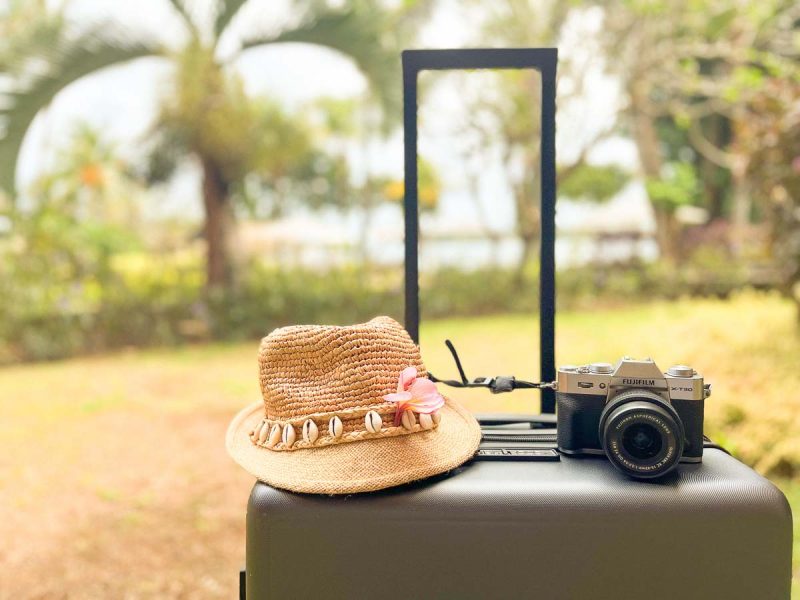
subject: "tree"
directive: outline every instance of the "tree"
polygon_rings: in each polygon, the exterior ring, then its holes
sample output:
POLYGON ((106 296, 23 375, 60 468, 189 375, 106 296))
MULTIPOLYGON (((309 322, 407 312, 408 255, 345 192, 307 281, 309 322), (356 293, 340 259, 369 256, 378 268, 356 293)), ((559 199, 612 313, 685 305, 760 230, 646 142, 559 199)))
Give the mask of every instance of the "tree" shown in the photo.
POLYGON ((68 146, 58 149, 54 166, 34 182, 31 192, 35 210, 46 204, 72 218, 90 221, 97 225, 104 223, 113 226, 132 228, 137 217, 136 205, 134 198, 144 191, 130 168, 119 156, 116 147, 98 130, 85 123, 80 123, 74 128, 68 146))
POLYGON ((0 186, 14 195, 17 158, 26 133, 35 116, 66 86, 96 71, 144 57, 161 57, 175 64, 173 92, 161 111, 158 127, 172 149, 193 156, 202 168, 203 178, 202 190, 205 215, 204 232, 207 244, 207 281, 209 289, 229 286, 232 274, 229 246, 235 193, 242 187, 245 176, 258 166, 258 158, 271 146, 253 142, 268 136, 292 144, 292 131, 285 131, 286 119, 278 124, 284 131, 270 131, 281 116, 273 107, 252 103, 231 66, 237 55, 254 48, 283 43, 310 43, 335 50, 353 59, 369 82, 371 90, 387 111, 396 99, 396 54, 388 49, 383 12, 374 3, 352 0, 340 8, 332 8, 320 0, 297 0, 293 20, 268 32, 253 30, 243 36, 236 54, 223 56, 219 43, 248 0, 215 0, 212 24, 200 22, 184 0, 168 0, 185 27, 188 42, 178 51, 145 35, 130 31, 119 24, 105 23, 86 29, 62 27, 46 49, 31 45, 29 54, 5 53, 13 57, 15 84, 0 106, 0 114, 5 130, 0 143, 0 186))
MULTIPOLYGON (((541 81, 539 73, 531 70, 499 71, 496 77, 478 93, 468 109, 469 128, 481 133, 470 151, 476 167, 490 159, 487 153, 498 151, 511 187, 515 211, 515 228, 522 247, 517 269, 517 284, 522 284, 526 266, 534 253, 540 238, 541 220, 540 176, 540 140, 541 81)), ((505 0, 493 3, 484 19, 482 37, 496 45, 499 41, 510 47, 555 46, 571 11, 576 8, 572 3, 555 1, 505 0)), ((588 164, 588 152, 599 142, 614 132, 610 129, 599 131, 583 145, 577 156, 558 165, 557 183, 562 194, 565 189, 574 199, 606 200, 615 195, 627 182, 627 176, 616 166, 588 164)), ((560 92, 559 103, 583 94, 585 65, 567 57, 559 60, 559 80, 570 79, 571 92, 560 92)))
MULTIPOLYGON (((710 178, 720 178, 720 169, 729 175, 722 178, 723 185, 730 181, 730 205, 726 212, 721 206, 726 200, 718 188, 712 190, 708 201, 712 214, 729 213, 734 225, 734 249, 741 248, 746 224, 751 221, 755 179, 749 163, 755 148, 736 140, 742 125, 757 117, 754 101, 770 80, 794 80, 798 77, 796 35, 800 6, 791 0, 749 0, 732 5, 724 0, 696 0, 689 3, 677 0, 615 0, 597 2, 605 8, 604 26, 607 62, 621 79, 628 98, 628 105, 622 116, 635 141, 649 190, 659 192, 665 188, 658 183, 679 172, 670 153, 678 133, 679 144, 690 156, 681 160, 696 165, 707 191, 710 178)), ((650 197, 656 217, 661 251, 666 258, 678 258, 680 243, 674 211, 680 204, 694 201, 683 194, 651 193, 650 197)))
POLYGON ((736 141, 750 151, 748 166, 752 192, 757 200, 756 204, 763 214, 770 231, 769 245, 780 291, 795 303, 797 311, 798 326, 800 323, 800 134, 800 110, 800 78, 771 79, 758 94, 752 98, 752 117, 737 125, 736 141))
POLYGON ((141 252, 142 245, 135 217, 138 196, 143 190, 109 143, 95 130, 83 125, 77 127, 65 145, 57 149, 52 167, 31 186, 30 200, 24 208, 10 213, 12 235, 0 241, 0 325, 5 343, 0 345, 15 358, 57 358, 73 352, 79 347, 87 348, 96 342, 88 332, 89 322, 100 322, 105 300, 114 296, 113 290, 126 290, 114 260, 121 255, 141 252))
POLYGON ((65 25, 62 10, 48 11, 46 0, 10 0, 4 8, 0 8, 0 74, 11 75, 18 74, 17 70, 23 65, 29 56, 39 54, 49 47, 53 39, 62 33, 65 25))

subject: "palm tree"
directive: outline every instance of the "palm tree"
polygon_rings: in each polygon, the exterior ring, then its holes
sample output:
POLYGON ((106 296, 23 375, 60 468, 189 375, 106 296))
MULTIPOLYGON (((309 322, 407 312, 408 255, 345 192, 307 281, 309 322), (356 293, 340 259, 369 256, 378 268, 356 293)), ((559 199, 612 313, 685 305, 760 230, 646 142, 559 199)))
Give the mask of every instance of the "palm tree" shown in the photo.
POLYGON ((14 197, 17 159, 24 137, 35 116, 66 86, 101 69, 146 57, 160 57, 174 63, 174 84, 157 121, 159 132, 175 149, 196 159, 203 172, 202 192, 205 212, 204 234, 207 244, 207 281, 209 288, 225 288, 231 281, 229 242, 233 213, 233 198, 237 187, 267 151, 284 142, 290 147, 292 141, 287 119, 278 110, 249 99, 231 64, 239 56, 250 49, 284 43, 308 43, 330 48, 352 59, 369 83, 370 90, 387 113, 395 100, 396 54, 387 49, 385 16, 375 3, 353 0, 333 9, 321 0, 298 0, 293 8, 296 16, 288 25, 266 32, 257 29, 243 35, 233 55, 220 53, 220 41, 248 0, 215 0, 211 24, 198 19, 187 0, 167 0, 185 27, 187 43, 179 49, 126 29, 122 24, 105 23, 77 33, 64 26, 48 46, 18 58, 14 68, 6 64, 3 71, 14 76, 15 85, 0 102, 0 187, 14 197), (259 144, 259 139, 272 136, 272 144, 259 144))

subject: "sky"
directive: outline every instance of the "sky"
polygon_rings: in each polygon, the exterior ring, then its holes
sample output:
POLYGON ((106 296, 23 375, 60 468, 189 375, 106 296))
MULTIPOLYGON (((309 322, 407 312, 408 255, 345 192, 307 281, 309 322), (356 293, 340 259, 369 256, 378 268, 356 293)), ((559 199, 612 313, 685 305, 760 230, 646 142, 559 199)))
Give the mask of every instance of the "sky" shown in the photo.
MULTIPOLYGON (((122 66, 110 68, 76 82, 60 93, 45 113, 37 117, 24 143, 17 174, 23 189, 53 162, 56 149, 65 146, 77 122, 90 123, 116 142, 122 155, 134 158, 146 138, 162 94, 167 93, 171 67, 160 59, 141 59, 122 66)), ((268 94, 290 107, 319 96, 358 97, 366 91, 366 81, 349 60, 331 51, 305 45, 291 44, 247 51, 233 63, 251 94, 268 94)), ((587 89, 582 97, 568 102, 569 81, 560 81, 557 120, 557 152, 560 159, 569 160, 579 153, 585 141, 612 123, 622 100, 616 80, 605 74, 588 41, 602 26, 602 12, 589 9, 571 20, 559 45, 559 53, 587 63, 587 89)), ((165 0, 139 0, 135 2, 110 2, 106 0, 72 0, 67 4, 69 18, 85 24, 113 22, 179 46, 184 35, 183 25, 165 0)), ((473 34, 474 24, 456 0, 444 0, 420 34, 420 47, 465 47, 473 34)), ((157 191, 151 207, 152 216, 188 216, 200 219, 199 169, 188 163, 171 184, 157 191)), ((242 32, 275 27, 291 16, 287 0, 252 0, 232 24, 232 30, 223 41, 221 53, 231 55, 242 32)), ((388 140, 372 145, 368 154, 360 157, 362 163, 375 172, 402 178, 402 137, 399 131, 388 140)), ((616 137, 598 145, 588 157, 595 163, 615 162, 635 172, 637 166, 636 151, 629 139, 616 137)), ((605 210, 645 223, 649 217, 641 183, 633 183, 605 210)), ((433 219, 443 224, 475 216, 464 212, 463 192, 445 187, 440 209, 433 219)), ((559 208, 559 226, 573 226, 592 216, 597 209, 562 202, 559 208)), ((447 116, 458 97, 452 90, 436 94, 429 101, 431 111, 442 118, 447 131, 447 116)), ((502 188, 498 173, 487 169, 482 203, 492 203, 492 191, 502 188)), ((455 159, 448 150, 448 141, 442 138, 430 148, 439 163, 450 166, 455 159)), ((494 202, 491 207, 498 228, 506 227, 513 216, 508 206, 494 202)), ((201 16, 209 3, 201 0, 191 5, 201 16)), ((378 222, 396 219, 395 212, 378 216, 378 222)))

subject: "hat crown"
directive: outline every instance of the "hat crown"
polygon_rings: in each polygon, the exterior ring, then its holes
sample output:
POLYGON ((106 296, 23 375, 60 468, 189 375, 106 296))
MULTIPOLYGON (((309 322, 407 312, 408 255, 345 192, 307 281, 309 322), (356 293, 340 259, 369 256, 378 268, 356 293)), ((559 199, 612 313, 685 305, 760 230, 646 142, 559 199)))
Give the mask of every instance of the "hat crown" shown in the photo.
POLYGON ((262 340, 259 352, 259 378, 267 419, 292 420, 315 414, 369 407, 381 408, 387 406, 382 396, 396 391, 399 375, 406 367, 415 366, 422 377, 426 374, 418 348, 400 324, 388 317, 378 317, 366 323, 352 326, 293 326, 276 329, 262 340))

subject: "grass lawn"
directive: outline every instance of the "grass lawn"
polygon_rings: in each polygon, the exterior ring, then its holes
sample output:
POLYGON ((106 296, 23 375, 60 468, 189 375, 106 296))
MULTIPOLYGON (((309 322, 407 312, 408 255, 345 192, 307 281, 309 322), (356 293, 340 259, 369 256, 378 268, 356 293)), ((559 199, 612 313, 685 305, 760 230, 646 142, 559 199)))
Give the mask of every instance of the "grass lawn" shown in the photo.
MULTIPOLYGON (((234 411, 257 398, 256 343, 128 352, 113 355, 0 369, 0 490, 0 598, 236 598, 238 570, 243 563, 245 506, 252 479, 228 459, 223 446, 224 431, 234 411)), ((776 297, 745 295, 729 301, 686 301, 558 315, 557 362, 614 361, 623 355, 654 357, 663 369, 676 362, 692 364, 713 383, 714 392, 707 404, 708 432, 782 486, 794 507, 800 506, 800 480, 793 479, 800 458, 800 338, 795 331, 793 307, 776 297)), ((511 374, 524 378, 538 376, 536 322, 521 316, 502 316, 424 323, 422 349, 429 368, 441 378, 457 373, 442 342, 446 336, 454 341, 469 376, 511 374)), ((481 391, 453 394, 477 411, 536 412, 536 392, 494 396, 481 391)))

